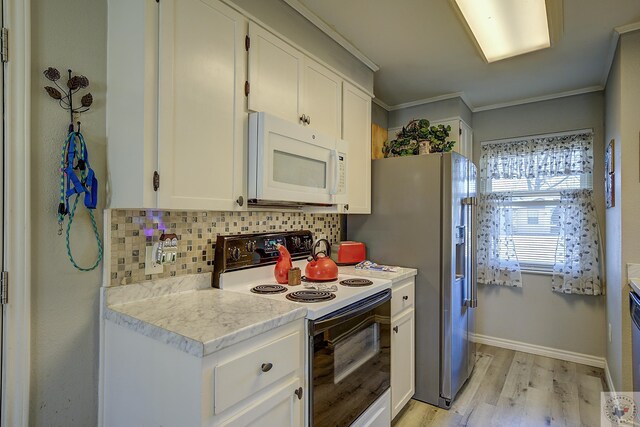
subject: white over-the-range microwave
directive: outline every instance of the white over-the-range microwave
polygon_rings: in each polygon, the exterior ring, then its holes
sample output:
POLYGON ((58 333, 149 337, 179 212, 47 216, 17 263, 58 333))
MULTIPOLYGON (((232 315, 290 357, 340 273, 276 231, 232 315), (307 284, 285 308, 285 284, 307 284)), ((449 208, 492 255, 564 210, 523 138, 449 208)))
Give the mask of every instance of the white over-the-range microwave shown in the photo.
POLYGON ((248 203, 255 206, 295 206, 314 205, 323 206, 347 204, 347 184, 348 146, 345 141, 321 133, 300 125, 263 112, 249 113, 249 139, 248 203))

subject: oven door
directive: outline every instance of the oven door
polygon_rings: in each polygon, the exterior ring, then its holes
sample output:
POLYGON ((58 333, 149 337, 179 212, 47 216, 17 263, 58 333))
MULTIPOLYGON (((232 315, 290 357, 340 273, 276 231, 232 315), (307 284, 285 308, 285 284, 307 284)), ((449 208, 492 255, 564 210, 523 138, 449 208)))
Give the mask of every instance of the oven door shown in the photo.
POLYGON ((265 113, 250 113, 249 140, 249 171, 248 194, 250 202, 258 204, 269 202, 287 202, 330 205, 340 203, 346 194, 346 168, 347 156, 345 143, 310 129, 265 113))
POLYGON ((311 393, 310 424, 314 426, 349 426, 390 387, 390 306, 391 290, 386 290, 314 321, 310 321, 310 387, 311 393))

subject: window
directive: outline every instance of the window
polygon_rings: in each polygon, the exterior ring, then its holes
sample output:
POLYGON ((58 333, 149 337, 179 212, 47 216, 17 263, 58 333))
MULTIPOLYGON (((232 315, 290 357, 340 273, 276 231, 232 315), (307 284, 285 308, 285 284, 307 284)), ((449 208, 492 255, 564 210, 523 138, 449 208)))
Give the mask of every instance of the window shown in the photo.
POLYGON ((593 164, 592 132, 588 130, 482 143, 479 170, 478 245, 478 283, 522 287, 520 269, 553 273, 553 290, 564 293, 601 294, 601 286, 599 274, 601 249, 594 205, 592 200, 593 164))
MULTIPOLYGON (((521 268, 525 270, 548 272, 552 271, 557 256, 563 258, 565 254, 563 246, 559 240, 560 232, 560 190, 592 189, 591 174, 570 174, 565 176, 553 177, 519 178, 499 178, 486 180, 485 191, 493 193, 510 193, 511 201, 508 219, 511 223, 511 231, 516 254, 521 268)), ((501 257, 505 257, 507 245, 503 244, 501 248, 501 257)), ((503 235, 500 240, 505 240, 507 236, 503 235)))

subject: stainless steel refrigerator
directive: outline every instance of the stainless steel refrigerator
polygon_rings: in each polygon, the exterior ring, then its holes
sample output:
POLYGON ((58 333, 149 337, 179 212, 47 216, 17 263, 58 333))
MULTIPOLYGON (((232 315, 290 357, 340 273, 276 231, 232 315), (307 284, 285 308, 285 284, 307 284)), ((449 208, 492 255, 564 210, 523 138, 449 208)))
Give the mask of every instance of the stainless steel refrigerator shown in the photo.
POLYGON ((468 335, 474 331, 474 309, 477 305, 475 238, 476 168, 470 160, 456 153, 439 153, 425 155, 372 160, 372 213, 368 215, 347 215, 347 238, 366 243, 367 258, 379 263, 417 268, 415 316, 416 364, 416 386, 415 399, 449 409, 454 398, 472 372, 475 361, 475 348, 468 335))

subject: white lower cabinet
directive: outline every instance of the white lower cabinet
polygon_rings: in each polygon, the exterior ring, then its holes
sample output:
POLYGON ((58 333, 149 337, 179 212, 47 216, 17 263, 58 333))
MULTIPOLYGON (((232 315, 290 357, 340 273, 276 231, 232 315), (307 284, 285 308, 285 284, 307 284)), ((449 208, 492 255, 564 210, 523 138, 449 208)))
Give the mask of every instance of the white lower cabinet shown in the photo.
POLYGON ((263 399, 248 407, 243 411, 220 424, 225 427, 288 427, 301 426, 302 407, 300 400, 296 394, 290 391, 302 388, 302 383, 300 379, 295 379, 282 386, 263 398, 263 399))
POLYGON ((225 426, 298 427, 304 424, 304 396, 307 392, 304 383, 304 324, 302 319, 241 342, 204 357, 197 357, 109 321, 105 321, 104 376, 102 395, 102 418, 104 426, 163 426, 168 427, 225 426))
POLYGON ((391 405, 392 419, 396 416, 408 402, 415 392, 415 323, 414 296, 415 280, 411 278, 393 285, 392 301, 391 340, 391 405))

